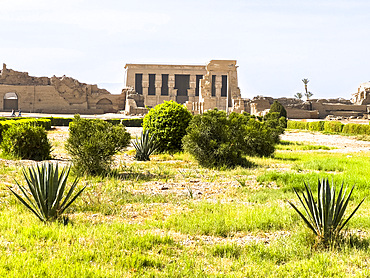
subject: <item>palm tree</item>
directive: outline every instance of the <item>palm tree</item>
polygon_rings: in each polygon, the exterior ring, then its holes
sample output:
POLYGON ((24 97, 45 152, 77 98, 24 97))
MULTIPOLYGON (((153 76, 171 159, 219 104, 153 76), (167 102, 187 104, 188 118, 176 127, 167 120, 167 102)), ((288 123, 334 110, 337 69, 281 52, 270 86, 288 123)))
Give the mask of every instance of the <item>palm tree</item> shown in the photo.
POLYGON ((311 96, 312 98, 313 94, 314 93, 312 93, 308 91, 308 92, 305 93, 305 95, 308 101, 310 98, 311 96))
POLYGON ((305 89, 306 95, 308 91, 307 86, 307 85, 309 81, 307 78, 303 78, 305 79, 302 79, 302 81, 305 85, 305 89))
POLYGON ((310 97, 312 97, 313 94, 312 93, 308 91, 308 87, 307 85, 309 81, 307 78, 303 78, 305 79, 302 79, 303 84, 304 82, 305 88, 305 95, 307 99, 308 101, 310 97))
POLYGON ((301 100, 303 96, 302 93, 298 92, 298 93, 294 95, 294 97, 301 100))

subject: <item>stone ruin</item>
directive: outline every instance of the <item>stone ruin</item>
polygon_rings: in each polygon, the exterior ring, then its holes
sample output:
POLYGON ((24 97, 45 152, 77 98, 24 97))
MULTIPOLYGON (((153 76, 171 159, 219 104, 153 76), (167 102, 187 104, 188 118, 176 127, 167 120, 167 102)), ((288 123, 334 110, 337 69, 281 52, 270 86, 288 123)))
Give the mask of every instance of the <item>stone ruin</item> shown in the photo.
POLYGON ((125 109, 123 113, 126 115, 140 115, 138 116, 144 115, 148 113, 148 109, 145 107, 144 102, 144 96, 140 94, 139 94, 132 88, 131 87, 123 89, 123 94, 126 96, 125 109))
POLYGON ((5 111, 17 110, 20 109, 25 112, 56 113, 80 113, 93 114, 113 112, 114 113, 124 109, 125 99, 124 95, 116 95, 110 94, 107 90, 98 88, 97 85, 93 85, 82 83, 75 79, 66 76, 58 77, 54 76, 50 78, 46 77, 35 77, 31 76, 26 72, 20 72, 8 69, 4 63, 0 75, 0 110, 5 111))
POLYGON ((126 73, 126 84, 131 90, 137 93, 126 97, 126 114, 143 114, 146 107, 152 107, 165 101, 172 100, 182 103, 194 114, 198 114, 208 110, 216 108, 230 112, 247 112, 254 115, 263 115, 267 113, 272 103, 276 100, 286 108, 288 117, 295 119, 322 119, 326 117, 336 118, 340 117, 351 118, 368 117, 370 100, 370 82, 361 84, 357 92, 350 101, 342 98, 332 99, 312 99, 304 101, 296 98, 276 98, 257 96, 252 99, 242 98, 238 84, 236 60, 212 60, 206 66, 196 65, 192 66, 186 65, 161 65, 139 64, 129 64, 125 65, 126 73))
POLYGON ((305 101, 294 98, 276 98, 257 96, 252 99, 242 98, 238 84, 236 60, 212 60, 206 65, 160 65, 138 64, 126 64, 126 87, 119 96, 111 94, 106 90, 99 88, 95 85, 86 84, 70 77, 34 77, 25 72, 19 72, 7 68, 5 64, 0 72, 0 111, 21 110, 25 112, 56 113, 83 113, 87 114, 116 113, 120 112, 129 115, 145 115, 150 108, 165 101, 173 100, 184 105, 195 115, 216 108, 230 112, 247 112, 254 115, 263 115, 267 113, 272 103, 277 100, 286 108, 288 117, 292 119, 322 119, 326 117, 337 118, 369 118, 370 108, 370 82, 360 84, 358 91, 353 95, 351 100, 339 99, 312 99, 305 101))
POLYGON ((342 98, 332 99, 312 99, 304 101, 296 98, 276 98, 257 96, 251 100, 247 100, 245 104, 245 111, 255 115, 263 115, 267 113, 271 105, 275 100, 281 103, 287 109, 287 117, 293 119, 323 119, 327 117, 332 118, 368 118, 369 110, 368 106, 354 103, 348 100, 342 98))

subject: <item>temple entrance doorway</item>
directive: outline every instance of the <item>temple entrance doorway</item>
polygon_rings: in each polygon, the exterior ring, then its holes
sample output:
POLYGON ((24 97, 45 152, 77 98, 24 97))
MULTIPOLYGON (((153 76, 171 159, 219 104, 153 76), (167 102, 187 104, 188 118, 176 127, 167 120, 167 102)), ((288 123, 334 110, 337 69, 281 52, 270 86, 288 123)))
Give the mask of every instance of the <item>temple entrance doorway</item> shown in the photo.
POLYGON ((112 101, 106 98, 104 98, 100 100, 96 103, 96 107, 97 109, 101 109, 105 112, 103 113, 109 113, 114 112, 112 101))
POLYGON ((175 89, 177 89, 177 91, 176 102, 182 104, 188 101, 188 89, 190 88, 189 84, 190 80, 190 75, 175 75, 175 89))
POLYGON ((9 92, 4 95, 3 104, 3 110, 6 111, 18 110, 18 97, 16 93, 12 92, 9 92))

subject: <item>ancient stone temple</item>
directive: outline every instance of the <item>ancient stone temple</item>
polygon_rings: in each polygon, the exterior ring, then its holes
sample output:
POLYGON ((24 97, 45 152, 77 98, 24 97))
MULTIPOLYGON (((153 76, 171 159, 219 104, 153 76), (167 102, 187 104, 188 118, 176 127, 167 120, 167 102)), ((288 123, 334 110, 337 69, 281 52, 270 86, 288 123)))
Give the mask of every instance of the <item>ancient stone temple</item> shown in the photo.
POLYGON ((358 90, 356 93, 352 94, 352 98, 351 100, 354 104, 363 105, 369 105, 370 103, 370 82, 364 82, 363 84, 362 82, 358 88, 358 90))
POLYGON ((8 69, 4 63, 0 74, 0 111, 22 110, 23 112, 44 113, 73 113, 94 114, 112 112, 117 112, 124 109, 125 95, 116 95, 110 94, 107 90, 98 88, 97 85, 93 85, 82 83, 70 77, 35 77, 31 76, 26 72, 20 72, 8 69))
POLYGON ((127 96, 126 103, 126 109, 127 114, 138 114, 145 113, 145 107, 152 107, 165 101, 172 100, 184 105, 195 114, 204 112, 205 110, 216 108, 228 111, 232 111, 241 97, 238 85, 236 60, 212 60, 206 65, 170 65, 148 64, 126 64, 126 87, 125 92, 127 96))

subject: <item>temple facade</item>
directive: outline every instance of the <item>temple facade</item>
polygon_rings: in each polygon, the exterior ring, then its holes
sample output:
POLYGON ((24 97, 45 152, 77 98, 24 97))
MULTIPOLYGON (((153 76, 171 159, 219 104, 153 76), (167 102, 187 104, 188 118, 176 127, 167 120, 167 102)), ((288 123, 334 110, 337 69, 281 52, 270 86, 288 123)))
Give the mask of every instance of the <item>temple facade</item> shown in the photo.
POLYGON ((150 108, 165 101, 172 100, 184 105, 195 114, 203 112, 210 109, 217 108, 223 110, 233 110, 234 102, 241 97, 238 85, 236 60, 212 60, 206 65, 170 65, 148 64, 126 64, 125 68, 126 82, 126 112, 129 114, 135 114, 135 112, 145 112, 145 107, 150 108))

